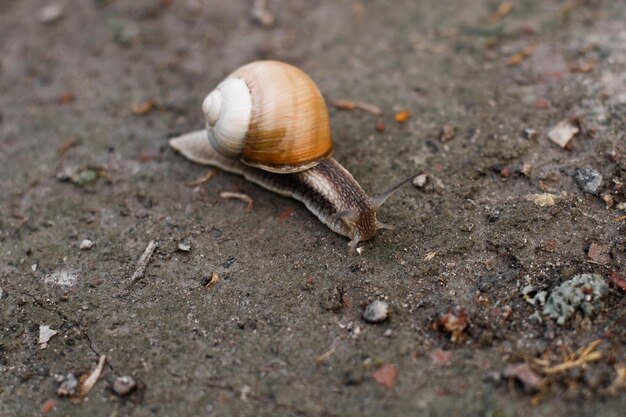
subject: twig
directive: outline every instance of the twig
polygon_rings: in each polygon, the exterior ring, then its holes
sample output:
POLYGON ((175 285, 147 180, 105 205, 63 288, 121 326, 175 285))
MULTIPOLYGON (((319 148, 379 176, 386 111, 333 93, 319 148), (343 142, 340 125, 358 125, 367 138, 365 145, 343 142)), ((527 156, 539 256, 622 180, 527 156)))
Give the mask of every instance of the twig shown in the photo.
POLYGON ((223 198, 228 199, 226 198, 238 199, 242 201, 247 203, 247 211, 249 212, 251 211, 253 206, 253 202, 252 198, 247 195, 242 193, 228 192, 221 192, 219 197, 223 198))
POLYGON ((598 339, 573 353, 567 353, 562 363, 556 365, 550 366, 548 361, 535 358, 531 359, 538 368, 538 371, 545 375, 551 375, 561 373, 569 369, 583 366, 588 363, 596 361, 602 358, 602 352, 596 351, 596 348, 602 343, 603 339, 598 339))
POLYGON ((155 250, 157 246, 157 241, 151 240, 144 251, 139 260, 136 268, 131 278, 131 284, 135 283, 139 279, 143 277, 146 268, 149 262, 151 257, 155 250))
POLYGON ((370 113, 376 115, 382 115, 382 110, 377 106, 370 104, 358 101, 344 100, 330 100, 330 104, 336 108, 340 109, 347 110, 359 109, 370 113))
POLYGON ((207 172, 207 174, 196 179, 188 182, 187 183, 188 186, 197 186, 209 181, 214 175, 214 172, 210 170, 210 171, 207 172))
POLYGON ((81 397, 86 396, 91 390, 97 381, 100 375, 104 365, 106 359, 106 355, 101 355, 98 363, 96 367, 93 371, 82 384, 80 389, 80 393, 81 397))

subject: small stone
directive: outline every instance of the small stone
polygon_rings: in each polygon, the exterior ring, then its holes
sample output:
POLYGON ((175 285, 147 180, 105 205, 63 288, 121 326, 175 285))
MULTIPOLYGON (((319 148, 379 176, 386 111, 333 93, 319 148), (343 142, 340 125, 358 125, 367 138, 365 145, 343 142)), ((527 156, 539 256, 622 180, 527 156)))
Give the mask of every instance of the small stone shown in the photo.
POLYGON ((549 131, 548 136, 550 140, 563 148, 565 148, 573 137, 575 135, 579 132, 579 128, 573 125, 570 120, 562 120, 549 131))
POLYGON ((65 396, 72 396, 77 393, 78 381, 76 377, 73 373, 69 373, 65 376, 60 378, 61 383, 56 391, 57 395, 64 397, 65 396))
POLYGON ((621 211, 626 212, 626 202, 623 202, 616 205, 616 208, 621 211))
POLYGON ((521 133, 522 138, 529 140, 536 140, 538 136, 538 133, 536 129, 530 128, 524 128, 521 133))
POLYGON ((84 239, 80 244, 79 246, 80 250, 88 250, 92 248, 95 244, 96 243, 88 239, 84 239))
POLYGON ((76 273, 72 271, 63 269, 63 270, 56 271, 44 277, 44 281, 46 284, 53 285, 66 288, 73 287, 77 282, 78 277, 76 273))
POLYGON ((364 312, 363 317, 364 320, 369 323, 382 323, 388 318, 389 308, 388 304, 385 301, 375 300, 367 306, 364 312))
POLYGON ((427 179, 427 175, 425 174, 421 174, 417 176, 412 181, 415 186, 419 188, 423 188, 426 183, 427 179))
POLYGON ((440 348, 436 348, 428 354, 432 362, 437 365, 449 365, 451 360, 452 356, 451 352, 444 350, 440 348))
POLYGON ((388 363, 383 365, 371 375, 377 383, 387 388, 394 388, 396 379, 397 378, 398 370, 396 366, 390 363, 388 363))
POLYGON ((56 22, 63 17, 63 8, 61 4, 53 3, 40 9, 37 14, 38 19, 41 23, 46 24, 51 24, 56 22))
POLYGON ((626 279, 623 275, 616 272, 612 272, 609 276, 609 281, 615 285, 616 287, 626 291, 626 279))
POLYGON ((191 248, 191 245, 187 243, 182 242, 178 244, 178 250, 184 252, 190 252, 191 248))
POLYGON ((608 208, 612 208, 614 204, 614 198, 611 194, 605 193, 607 194, 603 194, 601 197, 605 203, 607 207, 608 208))
POLYGON ((449 142, 450 141, 454 138, 456 134, 456 130, 454 126, 448 125, 444 125, 440 131, 439 134, 439 140, 443 143, 449 142))
POLYGON ((413 185, 427 193, 442 193, 445 188, 443 181, 436 177, 432 175, 428 174, 420 174, 412 180, 413 185))
POLYGON ((610 253, 608 245, 600 245, 592 242, 588 251, 588 258, 597 263, 603 265, 608 265, 611 261, 610 253))
POLYGON ((137 387, 137 383, 132 377, 128 376, 122 376, 115 379, 113 386, 113 390, 117 395, 122 396, 128 395, 130 393, 137 387))
POLYGON ((546 193, 540 194, 531 194, 526 196, 526 200, 532 202, 540 207, 551 207, 556 205, 556 197, 554 194, 546 193))
POLYGON ((389 338, 393 335, 393 331, 391 329, 387 329, 383 334, 384 337, 388 337, 389 338))
POLYGON ((542 387, 544 383, 543 379, 537 374, 526 364, 508 365, 502 373, 505 378, 509 379, 513 379, 521 383, 524 390, 529 393, 537 392, 542 387))
POLYGON ((574 177, 575 180, 583 191, 593 195, 597 195, 602 187, 603 181, 603 176, 597 171, 591 168, 579 168, 575 170, 574 177))
POLYGON ((562 325, 578 310, 582 311, 585 317, 589 317, 593 315, 603 307, 604 303, 603 299, 608 295, 608 285, 601 275, 595 274, 580 274, 563 283, 551 293, 543 309, 543 314, 551 318, 556 320, 557 324, 562 325))

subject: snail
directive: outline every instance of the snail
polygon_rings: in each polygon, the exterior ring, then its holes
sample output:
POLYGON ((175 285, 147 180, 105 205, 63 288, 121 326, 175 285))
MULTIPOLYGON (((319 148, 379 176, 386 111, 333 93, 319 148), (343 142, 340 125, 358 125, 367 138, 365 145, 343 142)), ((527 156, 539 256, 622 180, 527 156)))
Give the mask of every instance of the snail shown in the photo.
POLYGON ((369 197, 346 169, 332 157, 333 144, 328 111, 321 93, 311 78, 300 69, 285 63, 274 61, 256 61, 239 68, 222 81, 204 100, 202 107, 207 129, 185 134, 170 140, 170 145, 188 159, 201 164, 214 166, 225 171, 243 176, 248 180, 279 195, 291 197, 301 202, 321 221, 333 231, 350 239, 350 252, 354 252, 359 242, 372 238, 378 229, 390 229, 394 227, 377 221, 376 211, 392 193, 413 177, 405 178, 377 196, 369 197))

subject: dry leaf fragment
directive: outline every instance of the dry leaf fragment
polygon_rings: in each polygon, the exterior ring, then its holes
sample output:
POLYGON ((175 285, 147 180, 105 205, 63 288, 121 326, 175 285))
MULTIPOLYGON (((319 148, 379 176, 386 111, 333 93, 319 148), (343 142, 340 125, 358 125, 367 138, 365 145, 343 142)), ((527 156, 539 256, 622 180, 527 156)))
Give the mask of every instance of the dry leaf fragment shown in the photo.
POLYGON ((388 363, 383 365, 372 374, 373 377, 377 383, 387 388, 394 388, 398 372, 398 370, 396 366, 390 363, 388 363))
POLYGON ((205 288, 209 288, 213 286, 219 282, 219 277, 217 273, 213 271, 211 274, 210 280, 209 281, 205 286, 205 288))
POLYGON ((436 330, 442 331, 450 334, 450 340, 454 343, 461 343, 464 339, 463 333, 467 328, 469 324, 469 316, 463 308, 459 306, 448 308, 447 313, 443 314, 438 320, 434 322, 432 327, 436 330))
POLYGON ((534 53, 538 46, 537 44, 530 44, 523 48, 522 50, 508 58, 506 62, 507 65, 516 65, 521 63, 527 58, 534 53))
POLYGON ((439 253, 436 251, 432 251, 428 253, 427 254, 424 259, 424 261, 429 261, 433 259, 439 253))
POLYGON ((142 116, 147 114, 158 107, 158 103, 154 100, 150 99, 140 104, 136 104, 132 105, 131 110, 133 114, 137 115, 142 116))
POLYGON ((490 15, 489 20, 492 24, 497 22, 504 18, 512 9, 513 5, 511 1, 505 1, 500 4, 497 10, 490 15))
POLYGON ((540 207, 551 207, 556 205, 556 197, 558 197, 553 194, 547 193, 540 194, 531 194, 526 196, 526 200, 532 202, 540 207))
POLYGON ((410 118, 411 114, 408 110, 404 110, 399 112, 395 115, 395 121, 399 123, 405 123, 410 118))
POLYGON ((242 193, 230 192, 221 192, 219 197, 226 199, 237 199, 247 203, 247 207, 246 209, 249 213, 252 209, 253 205, 253 199, 247 195, 242 193))
POLYGON ((38 344, 40 348, 40 349, 44 349, 48 346, 48 342, 51 338, 57 334, 58 334, 58 331, 51 329, 50 326, 46 325, 40 325, 39 328, 39 333, 38 344))
POLYGON ((363 102, 358 101, 346 100, 340 100, 330 100, 330 104, 334 107, 338 109, 345 110, 352 110, 357 109, 362 110, 375 115, 382 115, 382 110, 377 106, 363 102))
POLYGON ((75 146, 79 143, 78 139, 74 137, 70 137, 61 144, 57 149, 57 155, 59 158, 63 157, 66 152, 71 148, 75 146))
POLYGON ((278 216, 279 220, 284 221, 286 220, 294 214, 295 210, 291 207, 287 207, 280 212, 278 216))
POLYGON ((58 101, 59 104, 66 104, 74 101, 75 99, 75 95, 70 91, 66 91, 59 96, 58 101))

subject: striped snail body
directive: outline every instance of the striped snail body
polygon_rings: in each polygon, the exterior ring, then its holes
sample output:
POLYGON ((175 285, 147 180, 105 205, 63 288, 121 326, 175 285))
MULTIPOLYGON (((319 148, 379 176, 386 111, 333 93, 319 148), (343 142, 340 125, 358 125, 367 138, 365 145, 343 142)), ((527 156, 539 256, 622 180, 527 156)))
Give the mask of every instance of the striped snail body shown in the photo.
POLYGON ((378 229, 391 227, 376 220, 376 211, 391 194, 412 177, 405 179, 375 197, 369 197, 346 169, 331 157, 333 144, 328 113, 322 94, 309 76, 295 66, 275 61, 258 61, 246 65, 233 72, 206 97, 202 105, 206 124, 206 130, 192 132, 170 140, 170 146, 192 161, 217 167, 225 171, 244 176, 247 180, 279 194, 301 201, 315 216, 333 231, 350 239, 350 252, 354 251, 359 242, 372 238, 378 229))

